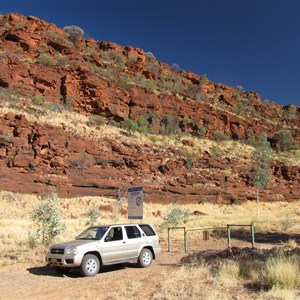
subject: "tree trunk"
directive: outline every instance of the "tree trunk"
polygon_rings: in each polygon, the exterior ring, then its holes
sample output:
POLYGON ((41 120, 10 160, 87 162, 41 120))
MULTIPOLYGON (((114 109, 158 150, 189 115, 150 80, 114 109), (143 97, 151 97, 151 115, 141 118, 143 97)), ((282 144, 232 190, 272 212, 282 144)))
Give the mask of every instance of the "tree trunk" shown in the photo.
POLYGON ((259 190, 260 189, 256 188, 256 200, 257 206, 256 217, 259 218, 259 190))

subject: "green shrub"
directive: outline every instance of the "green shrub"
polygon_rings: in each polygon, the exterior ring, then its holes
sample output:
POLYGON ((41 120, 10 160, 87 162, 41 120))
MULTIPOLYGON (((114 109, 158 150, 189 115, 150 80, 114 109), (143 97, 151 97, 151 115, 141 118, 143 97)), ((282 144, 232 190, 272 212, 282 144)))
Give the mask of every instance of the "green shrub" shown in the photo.
POLYGON ((46 34, 46 38, 47 37, 50 39, 57 41, 61 41, 63 40, 61 36, 53 31, 51 30, 47 30, 46 34))
POLYGON ((230 199, 230 203, 233 205, 237 205, 238 203, 238 198, 237 197, 233 197, 230 199))
POLYGON ((225 141, 230 139, 230 137, 224 133, 219 131, 215 131, 213 134, 213 136, 214 140, 219 141, 225 141))
POLYGON ((88 47, 84 50, 83 55, 84 56, 91 56, 97 53, 96 50, 90 47, 88 47))
POLYGON ((153 92, 153 91, 157 90, 157 87, 154 81, 150 79, 145 79, 147 80, 142 81, 141 86, 146 89, 153 92))
POLYGON ((276 149, 283 152, 289 151, 294 147, 295 143, 294 139, 290 131, 288 130, 283 130, 275 132, 275 133, 272 139, 273 139, 276 149))
POLYGON ((203 74, 201 77, 200 82, 199 83, 200 87, 208 83, 208 79, 206 75, 207 74, 203 74))
POLYGON ((45 66, 52 66, 56 65, 55 61, 52 58, 52 57, 47 54, 41 54, 37 59, 37 63, 45 66))
POLYGON ((106 120, 106 117, 99 115, 93 115, 89 117, 89 119, 88 124, 91 125, 96 125, 100 126, 105 124, 106 120))
POLYGON ((148 123, 148 122, 145 117, 141 116, 137 121, 137 131, 141 133, 145 134, 149 132, 148 123))
POLYGON ((117 77, 119 78, 117 78, 114 80, 117 85, 125 89, 126 88, 128 87, 128 80, 125 78, 117 77))
POLYGON ((185 160, 185 165, 188 170, 191 170, 193 166, 195 161, 195 156, 194 158, 193 154, 189 153, 188 154, 185 160))
POLYGON ((122 68, 125 66, 125 59, 123 54, 121 53, 112 52, 113 54, 113 59, 116 65, 122 68))
POLYGON ((55 56, 57 61, 56 65, 62 66, 66 66, 69 62, 69 60, 68 56, 63 55, 59 53, 58 52, 55 56))
POLYGON ((42 106, 45 102, 45 100, 43 96, 36 95, 36 97, 35 95, 32 99, 32 101, 35 105, 42 106))
POLYGON ((290 107, 285 107, 282 111, 282 118, 288 121, 289 121, 293 120, 297 118, 297 107, 293 105, 288 106, 290 107))
POLYGON ((239 93, 243 93, 244 91, 244 90, 243 86, 239 85, 237 86, 236 87, 236 88, 239 93))
POLYGON ((2 133, 4 138, 6 142, 10 142, 11 138, 11 134, 9 132, 5 131, 2 133))
POLYGON ((73 43, 76 42, 77 38, 82 37, 83 37, 84 33, 85 33, 83 29, 77 26, 71 25, 72 26, 67 26, 63 27, 63 29, 69 36, 69 38, 73 43))
POLYGON ((250 146, 256 147, 257 140, 252 128, 248 128, 247 131, 247 136, 246 140, 247 144, 252 145, 250 146))
POLYGON ((137 123, 129 118, 127 117, 125 117, 123 121, 121 123, 121 128, 125 129, 127 131, 131 134, 132 134, 137 131, 138 127, 137 123))
POLYGON ((152 60, 156 60, 156 58, 152 52, 146 52, 145 55, 147 59, 152 60))
POLYGON ((61 111, 62 109, 62 105, 57 103, 49 102, 45 104, 44 107, 47 110, 55 112, 56 111, 61 111))
POLYGON ((202 125, 198 125, 196 129, 196 134, 201 138, 205 138, 206 132, 207 132, 207 128, 206 127, 202 125))
POLYGON ((221 157, 224 153, 224 152, 221 148, 217 146, 213 146, 210 150, 212 156, 215 157, 221 157))
POLYGON ((139 58, 133 55, 131 55, 130 57, 129 55, 128 61, 131 63, 135 63, 137 60, 139 58))
POLYGON ((92 226, 96 223, 98 218, 99 218, 100 214, 99 213, 99 209, 97 207, 93 207, 89 209, 87 215, 86 214, 87 218, 87 219, 85 223, 86 226, 92 226))
POLYGON ((151 60, 153 61, 148 62, 147 67, 147 71, 148 71, 152 74, 156 76, 157 76, 161 69, 161 68, 158 63, 159 62, 155 61, 151 60))
POLYGON ((186 223, 189 215, 189 212, 186 210, 180 207, 175 206, 175 204, 171 204, 171 206, 167 214, 163 219, 163 223, 161 225, 162 228, 173 227, 174 227, 181 225, 179 224, 186 223))
POLYGON ((40 202, 37 207, 32 211, 31 216, 32 221, 34 222, 37 229, 36 236, 41 239, 41 244, 44 246, 49 246, 52 242, 55 237, 65 230, 65 226, 61 224, 61 218, 59 209, 57 203, 57 195, 54 193, 43 193, 41 196, 40 202))
POLYGON ((27 242, 30 249, 34 249, 36 247, 37 243, 37 238, 36 234, 30 231, 28 233, 27 242))
POLYGON ((89 154, 86 152, 81 152, 80 157, 81 158, 75 159, 71 159, 70 162, 71 166, 75 168, 76 169, 84 169, 94 165, 95 163, 95 159, 93 155, 89 154))
POLYGON ((182 70, 180 66, 179 65, 179 64, 174 63, 173 62, 172 67, 176 72, 180 72, 182 70))
POLYGON ((179 127, 179 123, 177 118, 172 116, 172 114, 173 113, 169 112, 162 118, 161 123, 161 133, 166 135, 170 135, 174 134, 174 135, 178 134, 182 132, 179 127))
POLYGON ((100 74, 104 76, 105 78, 106 76, 104 74, 104 70, 99 68, 99 67, 94 64, 90 62, 86 62, 87 67, 93 72, 94 72, 100 75, 100 74))

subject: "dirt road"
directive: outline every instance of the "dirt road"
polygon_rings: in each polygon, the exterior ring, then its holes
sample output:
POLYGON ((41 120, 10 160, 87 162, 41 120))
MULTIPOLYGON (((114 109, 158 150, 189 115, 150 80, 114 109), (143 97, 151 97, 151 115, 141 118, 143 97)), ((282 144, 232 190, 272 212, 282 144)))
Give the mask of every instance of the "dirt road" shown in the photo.
MULTIPOLYGON (((185 269, 180 266, 180 259, 187 254, 182 251, 176 251, 169 253, 166 250, 157 255, 155 262, 148 268, 138 268, 135 264, 119 265, 103 268, 100 273, 93 277, 81 277, 79 270, 72 270, 66 275, 57 274, 54 270, 42 263, 37 263, 33 265, 27 264, 17 264, 6 266, 0 268, 0 299, 10 300, 29 299, 49 300, 58 299, 62 300, 75 299, 96 299, 105 300, 124 299, 144 300, 151 299, 158 300, 167 299, 165 300, 206 299, 238 300, 263 299, 274 299, 260 296, 260 291, 252 288, 246 288, 247 282, 232 280, 228 282, 220 282, 206 269, 199 266, 189 269, 185 269)), ((296 295, 300 295, 299 290, 296 295)))
POLYGON ((49 267, 43 265, 35 266, 23 264, 1 267, 0 274, 0 299, 75 299, 155 299, 155 291, 163 277, 175 268, 179 268, 178 263, 180 259, 184 254, 173 254, 161 253, 158 258, 151 267, 143 269, 137 267, 133 264, 113 266, 104 268, 99 274, 94 277, 88 278, 82 278, 78 270, 72 270, 67 276, 57 274, 49 267))

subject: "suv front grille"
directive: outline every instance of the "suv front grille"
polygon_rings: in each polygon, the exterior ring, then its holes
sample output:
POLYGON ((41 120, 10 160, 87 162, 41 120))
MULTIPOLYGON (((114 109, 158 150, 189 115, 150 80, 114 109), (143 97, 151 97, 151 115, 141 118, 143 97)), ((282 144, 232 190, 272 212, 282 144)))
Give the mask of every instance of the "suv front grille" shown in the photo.
POLYGON ((54 248, 51 249, 51 254, 64 254, 64 249, 54 248))

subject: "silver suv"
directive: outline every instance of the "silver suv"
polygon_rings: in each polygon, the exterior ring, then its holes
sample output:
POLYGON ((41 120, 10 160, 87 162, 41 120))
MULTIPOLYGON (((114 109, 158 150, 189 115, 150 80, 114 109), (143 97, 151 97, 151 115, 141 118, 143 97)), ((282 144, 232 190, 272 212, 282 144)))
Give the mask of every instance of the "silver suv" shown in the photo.
POLYGON ((159 238, 153 227, 148 224, 113 224, 115 225, 94 226, 88 228, 75 238, 75 240, 50 246, 46 258, 47 263, 60 273, 66 273, 72 268, 79 267, 83 276, 93 276, 97 274, 102 266, 130 262, 136 262, 142 267, 146 267, 150 266, 157 253, 161 250, 159 243, 159 238))

